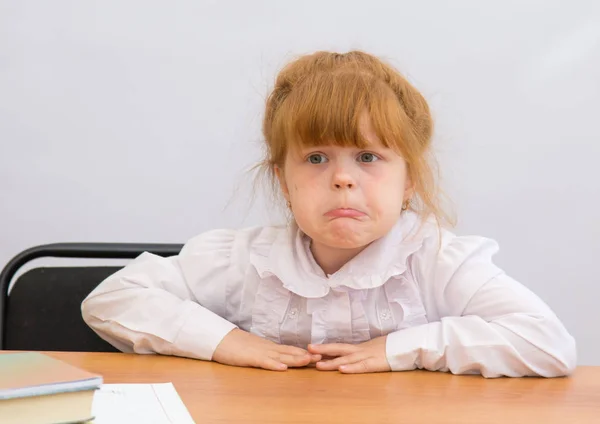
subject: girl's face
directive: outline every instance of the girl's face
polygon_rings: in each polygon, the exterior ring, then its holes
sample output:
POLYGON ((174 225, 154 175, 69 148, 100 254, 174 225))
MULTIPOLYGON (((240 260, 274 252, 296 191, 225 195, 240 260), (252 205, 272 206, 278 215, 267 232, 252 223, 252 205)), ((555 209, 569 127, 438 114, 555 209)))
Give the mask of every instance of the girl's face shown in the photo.
POLYGON ((411 196, 411 185, 407 175, 407 167, 403 158, 394 151, 383 146, 372 129, 369 120, 365 119, 361 126, 361 133, 370 144, 366 150, 352 147, 326 146, 289 151, 283 169, 275 168, 285 198, 290 202, 295 221, 301 230, 311 238, 314 244, 319 244, 323 247, 342 249, 360 249, 383 236, 390 231, 400 217, 403 202, 411 196))

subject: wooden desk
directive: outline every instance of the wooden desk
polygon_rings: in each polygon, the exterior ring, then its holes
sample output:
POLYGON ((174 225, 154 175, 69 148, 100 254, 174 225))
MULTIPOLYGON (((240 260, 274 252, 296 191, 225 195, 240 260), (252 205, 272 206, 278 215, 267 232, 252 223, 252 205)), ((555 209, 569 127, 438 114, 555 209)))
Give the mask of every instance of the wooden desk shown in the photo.
POLYGON ((461 424, 478 423, 578 423, 600 423, 600 367, 580 367, 573 377, 560 379, 501 379, 487 380, 477 376, 455 376, 443 373, 415 372, 360 375, 343 375, 336 372, 320 372, 313 369, 290 370, 282 373, 231 367, 187 359, 150 355, 135 355, 115 353, 70 353, 48 352, 51 356, 104 376, 105 383, 143 383, 172 382, 197 423, 297 423, 385 423, 396 424, 419 423, 452 423, 461 424))

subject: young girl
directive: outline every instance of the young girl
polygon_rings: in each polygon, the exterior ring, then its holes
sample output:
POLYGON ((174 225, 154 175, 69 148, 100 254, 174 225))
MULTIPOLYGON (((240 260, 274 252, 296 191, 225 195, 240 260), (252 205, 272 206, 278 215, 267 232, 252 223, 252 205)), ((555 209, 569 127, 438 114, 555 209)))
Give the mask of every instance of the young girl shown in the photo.
POLYGON ((267 151, 264 163, 284 196, 292 216, 289 226, 213 231, 192 238, 177 257, 163 258, 146 253, 100 284, 82 303, 83 318, 100 336, 122 351, 183 356, 227 364, 276 370, 313 365, 319 370, 340 370, 343 374, 421 369, 448 371, 458 374, 479 373, 486 377, 513 376, 562 376, 571 373, 576 365, 575 341, 545 303, 491 262, 498 248, 495 242, 481 237, 458 237, 442 227, 444 220, 429 162, 432 122, 426 100, 396 70, 370 55, 358 51, 344 54, 321 52, 300 58, 283 69, 267 102, 263 128, 267 151))

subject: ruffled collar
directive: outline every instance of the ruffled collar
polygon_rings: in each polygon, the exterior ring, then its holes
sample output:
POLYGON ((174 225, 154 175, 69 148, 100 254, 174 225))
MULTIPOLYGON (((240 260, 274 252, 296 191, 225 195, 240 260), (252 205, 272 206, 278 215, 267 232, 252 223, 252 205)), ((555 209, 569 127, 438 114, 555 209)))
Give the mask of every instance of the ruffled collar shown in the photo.
POLYGON ((280 230, 270 246, 256 246, 257 250, 251 254, 251 262, 263 278, 273 275, 279 279, 285 288, 298 295, 307 298, 320 298, 326 296, 332 288, 344 287, 353 290, 363 290, 381 286, 392 277, 403 274, 406 270, 409 256, 421 248, 424 241, 431 233, 431 225, 427 221, 424 226, 416 213, 406 212, 399 220, 389 233, 371 244, 334 274, 327 276, 317 264, 310 250, 310 239, 294 224, 280 230))

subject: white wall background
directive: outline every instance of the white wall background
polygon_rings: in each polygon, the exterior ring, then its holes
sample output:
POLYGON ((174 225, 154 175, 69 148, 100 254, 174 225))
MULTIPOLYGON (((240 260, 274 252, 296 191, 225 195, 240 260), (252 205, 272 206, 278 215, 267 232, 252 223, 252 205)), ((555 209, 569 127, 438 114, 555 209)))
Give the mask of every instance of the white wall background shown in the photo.
POLYGON ((600 276, 595 268, 600 250, 600 2, 592 0, 428 1, 203 1, 197 0, 157 1, 0 1, 0 264, 31 245, 63 241, 183 242, 191 236, 214 227, 235 227, 267 223, 272 219, 260 201, 249 211, 251 184, 245 183, 244 168, 259 160, 262 105, 276 71, 293 56, 318 49, 364 49, 387 58, 409 76, 431 102, 437 121, 436 144, 445 178, 444 186, 455 201, 460 222, 458 233, 476 233, 496 238, 502 247, 496 262, 549 303, 579 341, 580 363, 600 365, 600 276))

